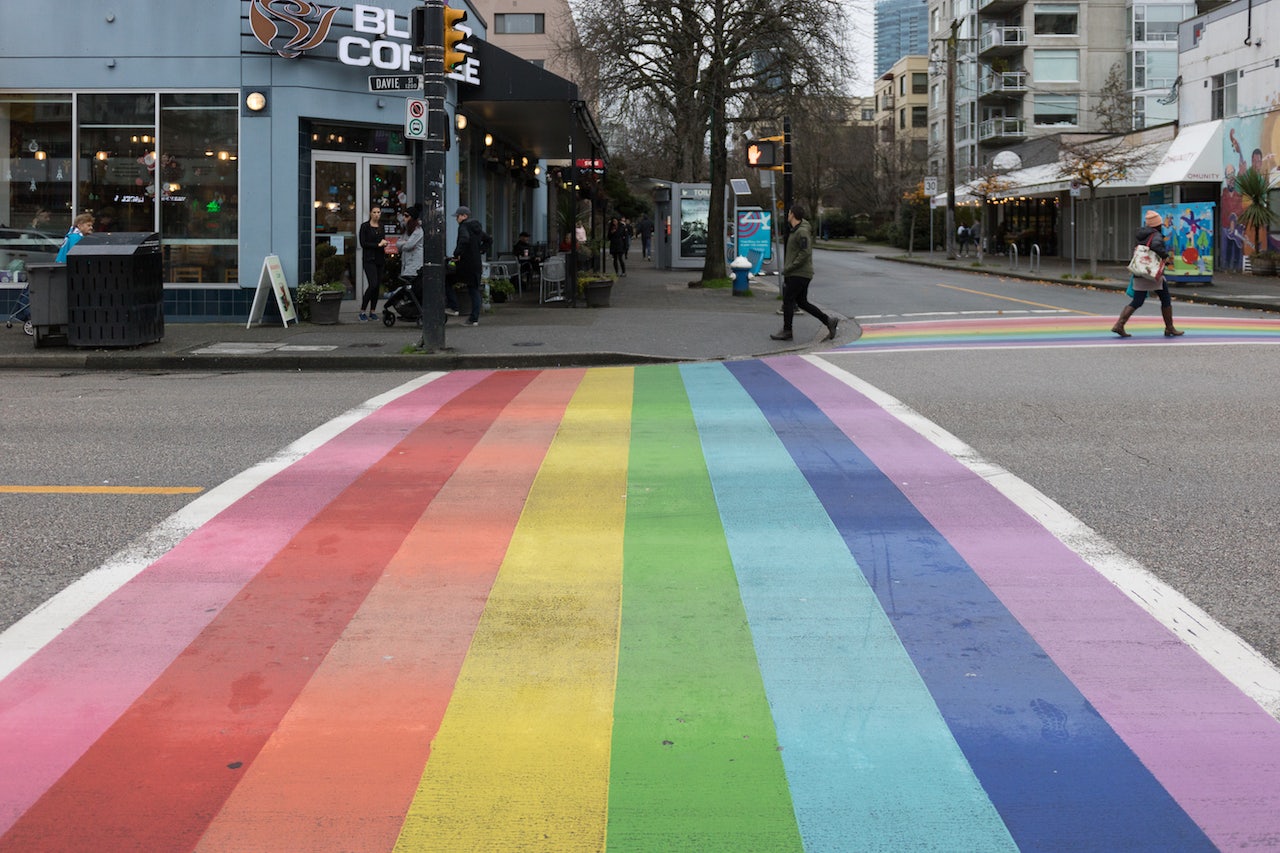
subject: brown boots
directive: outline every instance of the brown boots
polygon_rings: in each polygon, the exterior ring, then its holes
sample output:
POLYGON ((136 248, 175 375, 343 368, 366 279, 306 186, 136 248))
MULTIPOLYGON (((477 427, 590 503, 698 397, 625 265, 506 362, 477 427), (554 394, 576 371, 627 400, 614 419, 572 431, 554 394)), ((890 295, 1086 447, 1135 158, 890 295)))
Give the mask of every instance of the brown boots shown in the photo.
MULTIPOLYGON (((1117 321, 1110 330, 1122 338, 1126 338, 1131 336, 1125 329, 1125 325, 1129 318, 1134 314, 1135 310, 1132 306, 1126 305, 1123 309, 1117 321)), ((1161 305, 1161 312, 1165 325, 1164 336, 1169 337, 1183 336, 1184 332, 1175 328, 1173 324, 1172 306, 1161 305)))
POLYGON ((1126 305, 1123 309, 1117 321, 1110 330, 1122 338, 1130 337, 1131 335, 1125 331, 1125 325, 1127 321, 1133 314, 1135 310, 1132 306, 1126 305))

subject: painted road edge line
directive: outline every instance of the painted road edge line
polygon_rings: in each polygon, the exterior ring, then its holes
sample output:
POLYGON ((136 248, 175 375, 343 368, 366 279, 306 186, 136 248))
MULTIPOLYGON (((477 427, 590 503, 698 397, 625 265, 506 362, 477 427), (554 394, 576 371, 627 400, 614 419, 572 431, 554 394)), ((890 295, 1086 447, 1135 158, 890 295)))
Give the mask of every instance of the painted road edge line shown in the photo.
POLYGON ((1280 668, 1174 588, 1163 582, 1138 562, 1044 494, 1010 472, 982 458, 976 450, 892 396, 815 354, 802 358, 862 394, 977 475, 1047 529, 1054 536, 1187 645, 1273 717, 1280 721, 1280 668))
POLYGON ((206 492, 130 543, 97 568, 92 570, 40 605, 0 634, 0 680, 4 679, 66 629, 198 528, 269 479, 386 404, 448 374, 437 371, 425 374, 364 402, 302 436, 275 454, 206 492))

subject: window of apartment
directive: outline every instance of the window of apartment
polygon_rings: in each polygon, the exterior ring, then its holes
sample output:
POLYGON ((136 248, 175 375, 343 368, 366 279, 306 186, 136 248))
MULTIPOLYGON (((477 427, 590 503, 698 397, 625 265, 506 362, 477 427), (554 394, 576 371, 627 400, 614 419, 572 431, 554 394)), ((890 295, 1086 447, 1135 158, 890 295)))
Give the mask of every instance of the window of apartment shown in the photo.
POLYGON ((905 129, 907 126, 907 112, 904 106, 904 108, 899 109, 898 113, 899 121, 898 125, 899 129, 905 129))
POLYGON ((875 109, 865 107, 861 109, 861 121, 865 122, 869 122, 874 120, 875 109))
POLYGON ((1237 89, 1238 71, 1232 70, 1221 74, 1213 76, 1211 82, 1211 119, 1220 119, 1237 115, 1237 89))
POLYGON ((1033 51, 1033 63, 1032 74, 1034 81, 1039 83, 1052 82, 1079 82, 1079 50, 1060 50, 1044 49, 1033 51))
POLYGON ((905 96, 906 94, 907 76, 904 74, 898 78, 899 88, 899 95, 905 96))
POLYGON ((1178 23, 1195 14, 1194 4, 1135 4, 1132 8, 1132 39, 1137 42, 1150 41, 1162 41, 1177 42, 1178 23))
POLYGON ((1038 3, 1033 6, 1034 18, 1034 34, 1045 36, 1074 36, 1079 34, 1079 8, 1077 3, 1038 3))
POLYGON ((941 84, 935 84, 931 87, 930 96, 930 107, 936 109, 941 102, 940 100, 941 84))
POLYGON ((928 74, 925 72, 912 72, 912 94, 926 94, 928 90, 928 74))
POLYGON ((924 128, 928 126, 928 121, 927 116, 928 110, 927 106, 912 106, 912 128, 924 128))
POLYGON ((545 33, 544 24, 545 14, 523 13, 500 13, 494 15, 494 31, 498 34, 541 34, 545 33))
POLYGON ((1035 96, 1034 101, 1033 121, 1036 126, 1077 126, 1079 122, 1079 108, 1078 97, 1073 95, 1056 95, 1040 94, 1035 96))

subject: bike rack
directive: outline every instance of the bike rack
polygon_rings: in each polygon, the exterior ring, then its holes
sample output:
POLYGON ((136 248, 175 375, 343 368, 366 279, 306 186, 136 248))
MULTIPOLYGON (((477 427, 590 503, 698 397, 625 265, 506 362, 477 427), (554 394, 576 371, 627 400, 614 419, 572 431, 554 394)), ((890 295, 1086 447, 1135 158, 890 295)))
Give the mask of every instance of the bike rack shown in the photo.
POLYGON ((1029 271, 1038 273, 1040 269, 1041 254, 1039 245, 1033 243, 1029 255, 1029 271))
POLYGON ((1010 264, 1010 270, 1016 270, 1018 265, 1018 249, 1016 243, 1010 243, 1009 246, 1008 253, 1010 264))

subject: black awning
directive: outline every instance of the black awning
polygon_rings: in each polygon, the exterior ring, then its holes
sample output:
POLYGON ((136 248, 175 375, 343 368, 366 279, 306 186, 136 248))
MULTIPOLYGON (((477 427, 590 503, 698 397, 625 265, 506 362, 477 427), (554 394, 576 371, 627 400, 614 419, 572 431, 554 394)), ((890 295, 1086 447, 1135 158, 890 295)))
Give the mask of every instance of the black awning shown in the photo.
POLYGON ((507 143, 539 159, 558 160, 569 158, 606 158, 606 151, 586 104, 579 99, 577 85, 485 41, 475 42, 475 55, 479 62, 480 86, 460 84, 458 88, 459 110, 507 143))

